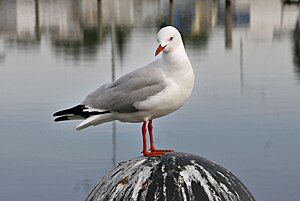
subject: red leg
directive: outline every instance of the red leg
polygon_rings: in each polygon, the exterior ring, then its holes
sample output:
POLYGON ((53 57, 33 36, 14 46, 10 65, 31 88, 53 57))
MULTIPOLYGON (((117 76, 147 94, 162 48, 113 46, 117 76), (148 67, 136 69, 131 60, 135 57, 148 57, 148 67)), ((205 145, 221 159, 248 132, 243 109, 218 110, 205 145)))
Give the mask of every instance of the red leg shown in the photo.
POLYGON ((153 129, 152 120, 149 120, 148 125, 148 129, 150 140, 150 151, 153 153, 161 153, 162 155, 167 152, 172 152, 175 150, 157 150, 154 145, 153 129))
POLYGON ((146 135, 147 131, 146 126, 146 121, 144 121, 142 127, 142 131, 143 145, 143 152, 145 156, 145 152, 147 152, 147 146, 146 135))
POLYGON ((148 125, 148 129, 150 140, 150 150, 152 151, 156 150, 154 144, 153 132, 152 131, 153 129, 152 120, 149 120, 148 125))
POLYGON ((147 148, 146 133, 147 135, 146 122, 147 121, 143 122, 142 129, 143 146, 143 152, 142 150, 143 155, 149 157, 147 156, 152 157, 157 157, 163 155, 162 153, 156 152, 148 152, 147 148))

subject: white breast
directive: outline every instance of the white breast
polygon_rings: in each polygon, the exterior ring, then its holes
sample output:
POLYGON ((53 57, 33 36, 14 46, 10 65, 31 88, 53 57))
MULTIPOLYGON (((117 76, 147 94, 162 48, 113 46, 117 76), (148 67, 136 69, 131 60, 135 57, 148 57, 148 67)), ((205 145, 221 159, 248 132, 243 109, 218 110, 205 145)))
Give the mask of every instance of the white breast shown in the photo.
POLYGON ((148 98, 141 102, 136 103, 135 106, 140 110, 144 111, 148 111, 148 119, 152 119, 160 117, 168 114, 175 111, 181 107, 187 100, 190 96, 193 88, 194 78, 194 74, 192 68, 187 72, 182 72, 175 76, 175 75, 171 76, 166 79, 167 86, 164 90, 157 94, 148 98))

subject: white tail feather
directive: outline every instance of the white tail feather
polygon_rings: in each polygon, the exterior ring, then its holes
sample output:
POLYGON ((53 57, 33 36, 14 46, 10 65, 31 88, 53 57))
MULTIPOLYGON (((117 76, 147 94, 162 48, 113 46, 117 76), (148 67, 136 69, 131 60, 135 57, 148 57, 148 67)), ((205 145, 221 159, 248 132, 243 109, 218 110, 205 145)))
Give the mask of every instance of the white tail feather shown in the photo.
POLYGON ((112 114, 111 113, 107 114, 95 115, 88 118, 81 122, 76 128, 77 131, 78 129, 78 131, 86 128, 90 126, 93 126, 104 123, 105 122, 111 121, 112 119, 112 114))

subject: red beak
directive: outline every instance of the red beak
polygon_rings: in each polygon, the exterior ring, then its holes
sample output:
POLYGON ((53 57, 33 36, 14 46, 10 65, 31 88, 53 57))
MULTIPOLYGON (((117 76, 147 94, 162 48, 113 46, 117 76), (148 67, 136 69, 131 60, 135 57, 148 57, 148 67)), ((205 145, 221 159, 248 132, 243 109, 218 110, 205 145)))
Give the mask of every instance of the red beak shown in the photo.
POLYGON ((163 51, 166 46, 163 46, 163 48, 160 44, 156 50, 155 55, 156 56, 162 51, 163 51))

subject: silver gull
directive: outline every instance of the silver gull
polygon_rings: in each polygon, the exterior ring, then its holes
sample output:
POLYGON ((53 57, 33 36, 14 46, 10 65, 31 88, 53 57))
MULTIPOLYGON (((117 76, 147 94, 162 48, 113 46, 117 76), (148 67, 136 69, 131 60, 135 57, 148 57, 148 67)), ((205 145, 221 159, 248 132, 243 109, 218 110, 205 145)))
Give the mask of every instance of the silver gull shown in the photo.
POLYGON ((79 119, 85 119, 76 127, 77 131, 91 126, 95 126, 109 121, 118 120, 122 122, 143 122, 142 126, 143 148, 142 152, 144 156, 160 156, 167 152, 174 150, 158 150, 154 147, 154 143, 152 131, 152 120, 166 115, 175 111, 183 105, 190 96, 193 88, 194 80, 194 74, 192 66, 184 47, 181 35, 177 29, 171 26, 168 26, 161 29, 157 35, 157 40, 159 44, 154 56, 158 56, 162 51, 162 56, 144 67, 135 70, 124 75, 115 81, 107 83, 97 89, 86 97, 81 104, 74 107, 57 112, 52 115, 56 117, 55 121, 61 121, 79 119), (150 139, 150 151, 148 151, 146 139, 147 127, 150 139))

